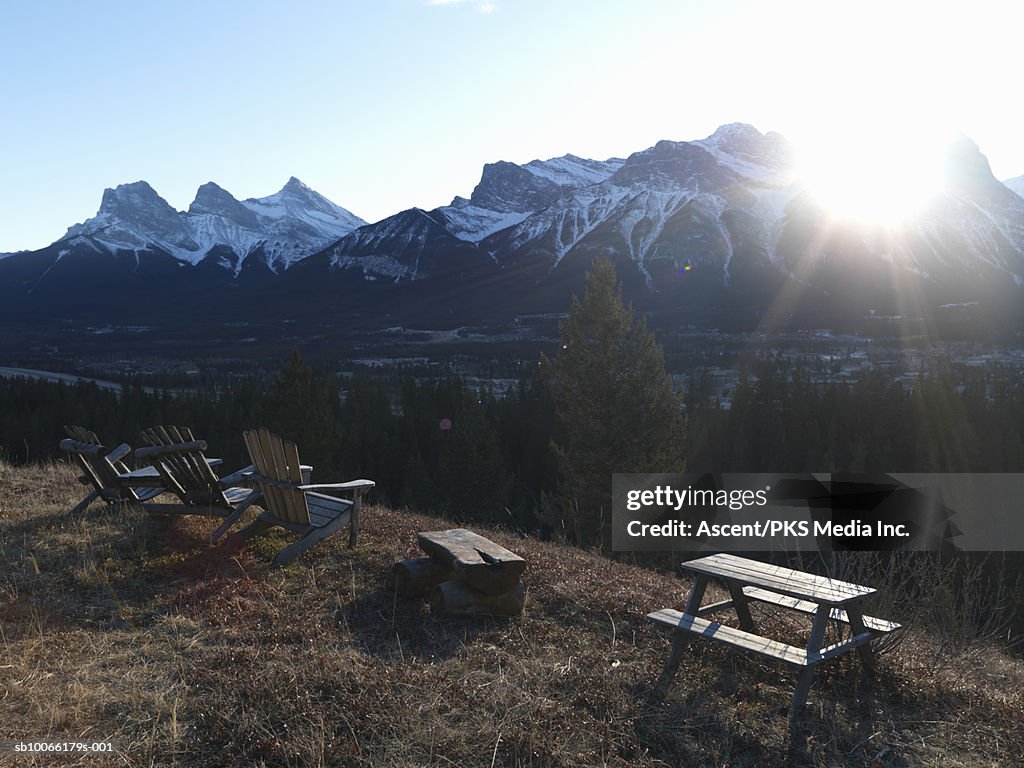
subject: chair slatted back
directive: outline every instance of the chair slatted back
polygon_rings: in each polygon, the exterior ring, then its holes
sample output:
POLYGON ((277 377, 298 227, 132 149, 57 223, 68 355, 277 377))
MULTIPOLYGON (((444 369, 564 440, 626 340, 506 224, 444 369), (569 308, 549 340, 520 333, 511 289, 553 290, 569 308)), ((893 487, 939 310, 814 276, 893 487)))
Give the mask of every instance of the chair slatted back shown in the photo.
MULTIPOLYGON (((194 448, 162 454, 154 458, 153 463, 170 490, 176 494, 185 504, 208 504, 227 508, 231 506, 220 486, 219 479, 210 467, 202 450, 194 448)), ((173 446, 196 442, 189 427, 157 426, 142 431, 140 435, 143 441, 152 447, 173 446)))
POLYGON ((112 463, 107 457, 108 451, 102 444, 95 433, 80 427, 65 426, 65 431, 71 438, 60 441, 60 447, 70 453, 83 473, 83 482, 88 481, 98 492, 100 497, 106 501, 137 500, 137 494, 131 489, 123 486, 118 476, 129 471, 126 465, 120 459, 112 463))
POLYGON ((305 525, 310 523, 305 493, 296 487, 283 487, 287 485, 299 486, 303 483, 297 445, 284 439, 264 428, 244 432, 243 437, 252 463, 258 474, 273 482, 259 484, 270 511, 279 518, 288 522, 305 525))
MULTIPOLYGON (((79 425, 64 425, 64 431, 73 440, 88 444, 99 445, 103 444, 95 432, 79 425)), ((126 473, 130 471, 128 465, 119 460, 112 463, 116 473, 126 473)))
MULTIPOLYGON (((66 444, 62 440, 61 447, 69 451, 73 459, 83 473, 82 482, 90 482, 98 492, 103 490, 104 484, 89 460, 79 451, 70 449, 70 444, 66 444)), ((64 430, 72 440, 80 443, 97 445, 101 444, 96 434, 81 427, 65 425, 64 430)))
POLYGON ((75 425, 65 425, 64 429, 68 436, 75 440, 85 443, 91 443, 100 444, 100 441, 96 433, 81 426, 75 425))

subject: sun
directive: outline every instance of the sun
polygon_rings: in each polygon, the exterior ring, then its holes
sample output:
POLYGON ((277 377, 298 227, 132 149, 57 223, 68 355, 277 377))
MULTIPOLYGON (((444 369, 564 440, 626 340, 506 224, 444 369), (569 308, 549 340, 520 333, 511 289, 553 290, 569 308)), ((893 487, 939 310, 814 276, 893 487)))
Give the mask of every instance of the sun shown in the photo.
POLYGON ((944 132, 929 124, 870 124, 847 124, 819 132, 797 143, 798 165, 798 181, 818 204, 836 218, 861 224, 895 225, 918 216, 943 190, 944 153, 949 143, 944 132))

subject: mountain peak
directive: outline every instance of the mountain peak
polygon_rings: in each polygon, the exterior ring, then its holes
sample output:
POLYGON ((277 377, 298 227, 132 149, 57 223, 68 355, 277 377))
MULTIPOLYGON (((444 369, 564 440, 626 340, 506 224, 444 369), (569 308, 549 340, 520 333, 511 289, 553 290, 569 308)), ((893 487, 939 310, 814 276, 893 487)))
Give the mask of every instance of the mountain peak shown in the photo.
POLYGON ((963 133, 958 133, 947 146, 945 162, 945 174, 947 179, 955 185, 976 190, 1001 191, 1002 185, 995 179, 988 160, 974 141, 963 133))
MULTIPOLYGON (((722 125, 707 138, 693 143, 712 152, 721 160, 723 155, 734 158, 747 165, 752 163, 767 168, 779 170, 791 166, 794 158, 792 147, 782 135, 775 132, 762 133, 750 124, 735 122, 722 125)), ((731 165, 732 161, 725 159, 726 164, 731 165)))
POLYGON ((306 194, 313 192, 314 191, 295 176, 291 176, 280 191, 281 193, 306 194))
POLYGON ((69 229, 68 235, 103 230, 111 234, 118 231, 123 237, 113 242, 130 250, 149 239, 187 248, 193 245, 181 213, 176 210, 144 180, 105 189, 97 216, 78 227, 69 229))
POLYGON ((725 141, 739 139, 758 139, 764 136, 753 126, 749 124, 740 122, 734 122, 721 125, 709 136, 707 140, 725 141))
POLYGON ((189 213, 210 213, 219 212, 225 204, 229 205, 238 202, 232 195, 214 182, 210 181, 200 186, 195 197, 188 210, 189 213))
POLYGON ((194 200, 187 211, 189 215, 208 215, 217 216, 241 226, 254 230, 259 228, 259 221, 255 213, 217 184, 211 181, 200 186, 194 200))
POLYGON ((106 213, 117 215, 139 207, 166 209, 172 213, 177 213, 145 180, 118 185, 114 188, 106 188, 103 193, 99 210, 99 214, 106 213))

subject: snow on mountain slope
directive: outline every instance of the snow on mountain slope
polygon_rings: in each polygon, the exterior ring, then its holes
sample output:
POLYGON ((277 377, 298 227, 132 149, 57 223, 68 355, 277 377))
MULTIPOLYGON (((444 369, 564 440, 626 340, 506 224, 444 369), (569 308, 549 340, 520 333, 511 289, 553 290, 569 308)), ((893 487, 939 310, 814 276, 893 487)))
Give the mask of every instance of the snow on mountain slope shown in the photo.
POLYGON ((694 255, 669 245, 669 241, 692 240, 699 235, 714 245, 724 283, 728 284, 733 238, 726 212, 745 211, 744 226, 749 230, 755 221, 756 236, 766 251, 776 236, 787 205, 795 193, 787 143, 777 134, 761 134, 750 126, 735 124, 723 127, 704 140, 693 142, 663 141, 626 159, 603 181, 565 193, 546 208, 531 215, 506 232, 495 235, 483 244, 501 258, 521 249, 539 249, 549 254, 553 269, 574 249, 590 246, 595 250, 626 252, 649 282, 648 260, 655 257, 686 262, 694 255), (665 233, 671 222, 671 236, 665 233))
POLYGON ((1019 176, 1013 178, 1004 180, 1002 183, 1008 188, 1020 197, 1024 198, 1024 176, 1019 176))
POLYGON ((530 211, 520 211, 502 212, 474 205, 466 198, 456 197, 451 205, 436 209, 436 212, 443 216, 446 222, 446 228, 455 236, 468 242, 478 242, 493 233, 517 224, 530 215, 530 211))
POLYGON ((122 251, 139 252, 151 248, 161 249, 183 262, 195 265, 217 246, 226 247, 236 255, 233 261, 222 261, 222 265, 238 273, 247 257, 262 248, 268 266, 276 272, 319 250, 364 224, 363 220, 323 197, 293 177, 278 193, 262 198, 239 201, 213 182, 202 185, 187 212, 178 212, 156 193, 148 183, 141 181, 105 190, 99 211, 95 217, 71 227, 60 243, 98 245, 112 252, 122 251))
POLYGON ((73 225, 61 241, 72 244, 84 239, 89 239, 113 252, 121 250, 137 252, 156 245, 182 261, 197 262, 205 252, 200 253, 201 245, 196 241, 184 216, 173 208, 144 180, 104 190, 100 207, 96 216, 80 224, 73 225))
POLYGON ((529 215, 546 207, 567 192, 600 183, 606 179, 625 162, 617 157, 602 162, 568 155, 543 161, 534 160, 521 166, 505 161, 485 165, 481 179, 470 199, 456 197, 450 205, 436 210, 447 220, 447 229, 458 238, 471 242, 477 242, 494 233, 519 223, 529 215))
POLYGON ((764 182, 773 185, 787 184, 793 181, 793 152, 787 141, 779 134, 772 132, 761 134, 749 124, 733 123, 719 127, 710 137, 692 143, 709 151, 720 165, 729 168, 745 179, 764 182))
POLYGON ((486 303, 516 302, 525 293, 550 296, 583 274, 593 256, 610 255, 637 290, 645 283, 656 301, 674 302, 677 286, 689 299, 729 295, 764 299, 790 279, 830 302, 849 294, 903 296, 903 280, 922 296, 923 284, 946 304, 1024 285, 1024 197, 1009 191, 1024 179, 998 182, 977 146, 964 136, 950 145, 943 183, 928 207, 898 224, 847 220, 824 207, 796 178, 794 157, 785 138, 732 123, 697 141, 662 141, 627 158, 596 162, 571 155, 523 164, 499 162, 486 165, 470 199, 457 197, 449 205, 430 211, 409 209, 369 225, 292 178, 273 196, 238 200, 214 183, 203 184, 186 213, 176 211, 143 181, 105 191, 99 212, 49 248, 1 259, 0 289, 6 280, 25 296, 42 284, 74 285, 86 275, 108 270, 165 276, 202 261, 201 273, 217 275, 220 267, 254 285, 303 261, 285 282, 300 293, 327 279, 377 281, 379 291, 389 283, 423 282, 425 296, 436 286, 486 285, 486 303))
POLYGON ((455 237, 447 228, 445 219, 436 212, 427 212, 414 207, 377 222, 361 227, 340 240, 324 252, 333 270, 359 271, 368 280, 382 279, 394 282, 435 277, 445 273, 454 274, 464 273, 485 263, 485 259, 476 246, 455 237))
POLYGON ((593 185, 605 180, 626 161, 621 158, 613 158, 603 161, 581 158, 571 154, 567 154, 561 157, 553 158, 545 161, 534 160, 522 166, 535 175, 549 180, 560 187, 573 189, 593 185))

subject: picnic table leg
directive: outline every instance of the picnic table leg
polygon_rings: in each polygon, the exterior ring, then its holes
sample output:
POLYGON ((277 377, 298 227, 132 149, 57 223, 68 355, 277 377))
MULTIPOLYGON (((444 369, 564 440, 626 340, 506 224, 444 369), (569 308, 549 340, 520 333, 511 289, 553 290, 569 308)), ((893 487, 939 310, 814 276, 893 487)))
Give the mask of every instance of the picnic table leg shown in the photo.
MULTIPOLYGON (((795 718, 801 708, 806 701, 809 690, 813 680, 815 664, 809 662, 807 667, 802 670, 799 674, 790 709, 790 719, 795 718)), ((810 636, 807 647, 809 657, 819 651, 825 635, 830 614, 830 610, 824 606, 819 606, 819 610, 815 613, 810 636)))
MULTIPOLYGON (((853 603, 846 606, 847 618, 854 636, 861 635, 867 632, 863 620, 863 616, 860 605, 853 603)), ((875 667, 875 659, 869 641, 857 647, 862 663, 869 671, 874 671, 875 667)))
POLYGON ((685 614, 695 616, 698 614, 706 589, 708 582, 708 577, 703 574, 699 574, 695 577, 684 611, 685 614))
POLYGON ((748 599, 744 593, 741 585, 730 580, 727 584, 732 598, 732 602, 740 622, 741 629, 750 632, 754 630, 754 623, 750 614, 748 604, 748 599))
MULTIPOLYGON (((664 695, 679 666, 685 648, 689 642, 689 638, 684 632, 675 632, 673 635, 671 651, 662 673, 655 687, 655 694, 659 696, 664 695)), ((684 614, 689 615, 696 615, 699 610, 709 580, 704 574, 698 574, 695 578, 685 607, 684 614)))
POLYGON ((679 631, 673 634, 671 650, 668 659, 661 675, 655 687, 655 695, 662 696, 666 693, 671 682, 678 668, 685 648, 689 642, 689 638, 679 631))

